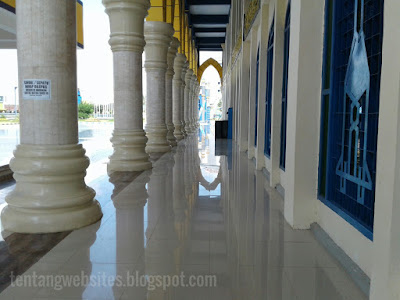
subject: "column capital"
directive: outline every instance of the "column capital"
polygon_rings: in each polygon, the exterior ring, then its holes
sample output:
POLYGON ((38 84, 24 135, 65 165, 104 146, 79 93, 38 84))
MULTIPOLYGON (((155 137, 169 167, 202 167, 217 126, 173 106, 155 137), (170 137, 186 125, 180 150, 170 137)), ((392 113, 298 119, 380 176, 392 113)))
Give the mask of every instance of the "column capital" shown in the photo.
POLYGON ((108 15, 110 20, 110 36, 109 43, 113 52, 118 51, 132 51, 142 53, 145 45, 143 34, 143 21, 147 14, 150 4, 150 0, 103 0, 102 2, 105 7, 105 11, 108 15))
POLYGON ((163 22, 155 21, 146 21, 144 25, 144 32, 146 44, 146 51, 145 68, 146 70, 157 69, 167 69, 167 59, 168 49, 170 46, 174 30, 171 24, 163 22))
POLYGON ((142 208, 146 205, 148 196, 146 185, 149 182, 152 171, 148 170, 141 174, 131 182, 126 182, 122 188, 124 189, 120 190, 114 195, 119 188, 118 184, 121 184, 120 174, 110 176, 110 182, 115 185, 113 195, 111 196, 114 206, 118 210, 135 210, 139 208, 142 208), (133 200, 132 195, 136 195, 133 200))

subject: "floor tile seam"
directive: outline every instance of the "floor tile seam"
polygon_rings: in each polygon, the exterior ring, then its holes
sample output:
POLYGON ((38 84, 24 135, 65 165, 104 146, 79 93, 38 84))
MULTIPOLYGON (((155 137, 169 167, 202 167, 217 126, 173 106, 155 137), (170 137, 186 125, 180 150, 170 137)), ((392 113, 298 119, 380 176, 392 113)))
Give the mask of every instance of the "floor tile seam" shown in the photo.
MULTIPOLYGON (((60 234, 67 234, 60 240, 55 241, 53 240, 50 248, 44 253, 36 254, 36 256, 32 255, 32 258, 30 262, 22 267, 23 268, 13 275, 17 276, 25 273, 39 262, 52 250, 70 235, 72 231, 59 233, 60 234)), ((10 279, 6 285, 4 285, 3 289, 0 290, 0 297, 2 292, 8 288, 10 283, 11 283, 11 277, 10 279)), ((13 235, 19 233, 13 233, 6 237, 9 239, 13 235)))
MULTIPOLYGON (((74 256, 80 251, 82 250, 80 249, 76 249, 69 257, 61 266, 60 269, 62 269, 65 265, 70 264, 71 261, 74 256)), ((89 249, 91 248, 87 249, 90 251, 89 249)))
POLYGON ((211 231, 208 231, 208 240, 209 256, 209 261, 208 266, 209 264, 209 268, 208 272, 211 273, 211 259, 212 261, 211 252, 211 231))
MULTIPOLYGON (((282 241, 282 243, 287 244, 297 244, 295 245, 304 244, 314 244, 314 241, 282 241)), ((272 242, 276 242, 277 240, 272 239, 272 240, 265 241, 259 240, 255 240, 256 244, 263 244, 265 246, 273 246, 272 242)), ((315 246, 317 246, 316 244, 315 246)))
MULTIPOLYGON (((303 269, 307 268, 312 269, 335 269, 339 270, 340 269, 336 266, 318 266, 320 267, 314 266, 309 266, 303 265, 305 266, 293 265, 289 265, 282 263, 283 264, 267 263, 266 265, 267 269, 269 267, 276 268, 280 268, 284 269, 284 268, 303 269)), ((245 264, 241 263, 237 265, 240 267, 255 267, 259 265, 255 263, 253 264, 245 264)))
MULTIPOLYGON (((109 262, 92 262, 91 260, 91 266, 138 266, 141 264, 135 263, 127 263, 113 262, 115 263, 109 262)), ((72 270, 72 268, 76 268, 76 266, 70 265, 71 266, 65 269, 70 270, 72 270)))
POLYGON ((283 270, 283 275, 289 283, 290 285, 291 291, 296 298, 292 300, 297 300, 299 299, 299 295, 297 294, 294 286, 294 282, 290 279, 290 277, 287 272, 287 270, 283 270))
POLYGON ((151 172, 154 167, 154 165, 158 164, 163 159, 168 155, 169 155, 177 148, 175 147, 169 152, 164 153, 162 156, 161 156, 156 159, 152 164, 152 168, 147 170, 138 171, 139 174, 126 186, 122 189, 116 194, 113 196, 115 197, 117 196, 133 183, 136 183, 136 181, 143 178, 144 174, 151 173, 151 172))

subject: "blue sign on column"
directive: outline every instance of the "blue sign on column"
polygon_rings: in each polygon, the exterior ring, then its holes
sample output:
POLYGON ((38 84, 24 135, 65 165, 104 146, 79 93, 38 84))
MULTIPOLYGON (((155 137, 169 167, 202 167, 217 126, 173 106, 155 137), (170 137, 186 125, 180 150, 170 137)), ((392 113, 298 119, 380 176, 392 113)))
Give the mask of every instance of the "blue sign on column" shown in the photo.
POLYGON ((82 102, 82 99, 81 94, 79 88, 78 91, 77 98, 78 104, 79 106, 82 102))
POLYGON ((228 139, 232 139, 233 127, 233 108, 229 108, 228 111, 228 139))

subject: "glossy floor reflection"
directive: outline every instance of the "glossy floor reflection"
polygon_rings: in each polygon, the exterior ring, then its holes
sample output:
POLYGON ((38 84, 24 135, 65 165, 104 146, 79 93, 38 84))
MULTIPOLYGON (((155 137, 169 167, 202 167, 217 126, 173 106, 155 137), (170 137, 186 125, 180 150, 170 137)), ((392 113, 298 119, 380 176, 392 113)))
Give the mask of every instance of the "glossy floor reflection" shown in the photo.
POLYGON ((225 141, 218 141, 216 152, 214 139, 209 127, 202 127, 198 137, 193 136, 180 143, 174 152, 165 155, 155 162, 152 170, 142 173, 116 173, 110 178, 104 174, 91 182, 103 209, 104 216, 100 223, 72 232, 23 275, 42 276, 54 279, 45 286, 10 286, 0 295, 0 299, 160 299, 182 300, 267 299, 273 300, 314 299, 366 299, 345 272, 315 239, 309 231, 294 231, 284 220, 282 214, 283 200, 276 191, 267 189, 264 175, 256 170, 245 154, 238 152, 235 146, 225 141), (183 285, 175 286, 174 280, 184 275, 183 285), (71 284, 67 278, 84 278, 77 284, 71 284), (212 283, 215 277, 217 286, 207 287, 203 286, 212 283), (158 286, 157 278, 163 281, 165 288, 158 286), (56 277, 64 281, 56 287, 56 277), (86 276, 91 276, 89 282, 85 282, 86 276))

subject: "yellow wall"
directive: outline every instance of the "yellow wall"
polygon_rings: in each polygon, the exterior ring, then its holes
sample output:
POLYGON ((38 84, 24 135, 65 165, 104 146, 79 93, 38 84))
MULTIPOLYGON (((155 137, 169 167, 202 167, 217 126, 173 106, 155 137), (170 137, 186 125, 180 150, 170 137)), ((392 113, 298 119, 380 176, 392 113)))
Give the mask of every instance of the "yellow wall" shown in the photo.
POLYGON ((165 23, 166 22, 170 24, 173 24, 174 20, 175 6, 175 0, 166 0, 165 9, 166 19, 165 23))
POLYGON ((16 5, 16 0, 1 0, 0 2, 2 2, 10 6, 15 9, 16 5))
POLYGON ((164 6, 165 0, 151 0, 151 7, 149 10, 148 15, 146 18, 147 21, 154 21, 165 22, 164 6))
POLYGON ((78 47, 83 49, 84 47, 84 41, 83 22, 83 6, 81 2, 77 1, 77 43, 78 47))
POLYGON ((164 22, 172 24, 174 28, 175 32, 174 36, 182 43, 179 49, 179 53, 185 54, 186 57, 192 70, 197 71, 197 60, 198 60, 196 51, 194 48, 194 42, 192 36, 192 32, 188 25, 188 17, 184 7, 184 0, 151 0, 151 8, 149 9, 149 13, 145 21, 153 21, 164 22))
POLYGON ((174 11, 175 1, 177 0, 151 0, 151 7, 149 10, 148 15, 146 18, 147 21, 155 21, 164 22, 168 23, 173 24, 174 19, 174 15, 175 9, 174 11))
POLYGON ((184 15, 184 22, 185 40, 185 54, 188 61, 190 61, 190 49, 189 34, 188 19, 187 15, 184 15))
MULTIPOLYGON (((178 39, 181 42, 182 40, 181 20, 181 8, 180 3, 181 5, 181 0, 177 0, 175 1, 174 12, 174 22, 173 24, 175 32, 174 37, 178 39)), ((183 50, 182 43, 181 43, 181 47, 179 49, 179 53, 182 53, 182 48, 183 50)))

